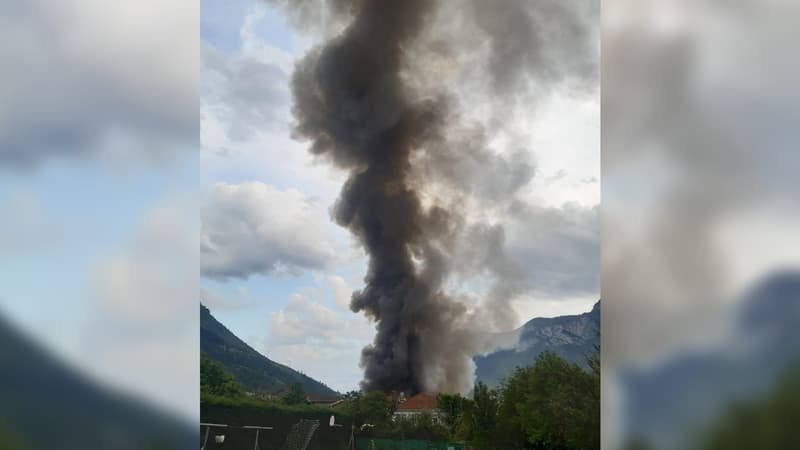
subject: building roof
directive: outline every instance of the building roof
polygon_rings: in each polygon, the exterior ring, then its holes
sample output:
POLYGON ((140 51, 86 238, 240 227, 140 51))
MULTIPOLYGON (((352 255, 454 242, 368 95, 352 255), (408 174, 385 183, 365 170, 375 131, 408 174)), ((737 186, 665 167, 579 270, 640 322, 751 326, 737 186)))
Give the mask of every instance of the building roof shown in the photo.
POLYGON ((313 393, 306 393, 306 401, 313 403, 332 403, 336 402, 341 398, 338 396, 331 396, 313 393))
POLYGON ((436 395, 421 393, 411 397, 397 406, 397 410, 401 411, 437 410, 438 406, 436 395))

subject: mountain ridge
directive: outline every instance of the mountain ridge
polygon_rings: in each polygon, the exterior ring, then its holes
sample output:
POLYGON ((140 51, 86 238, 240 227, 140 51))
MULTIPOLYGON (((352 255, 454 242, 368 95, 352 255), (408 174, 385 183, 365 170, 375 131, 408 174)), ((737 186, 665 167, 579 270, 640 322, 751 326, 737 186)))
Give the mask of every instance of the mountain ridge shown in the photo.
POLYGON ((205 355, 210 359, 221 363, 231 375, 249 391, 265 391, 274 393, 288 389, 291 384, 296 381, 300 382, 305 392, 331 396, 340 394, 323 383, 287 366, 274 361, 254 349, 238 337, 214 317, 206 306, 201 303, 200 338, 201 353, 205 355))
MULTIPOLYGON (((13 433, 13 438, 25 448, 36 449, 58 448, 68 450, 167 448, 196 448, 198 441, 197 432, 191 421, 174 415, 120 390, 98 383, 81 373, 79 369, 59 357, 0 315, 0 384, 0 427, 13 433)), ((6 445, 0 435, 0 449, 6 445)))
POLYGON ((515 367, 523 367, 532 364, 536 357, 545 350, 551 350, 566 360, 588 368, 586 357, 595 351, 595 346, 599 344, 600 316, 600 300, 598 300, 590 311, 580 314, 560 316, 549 318, 538 317, 531 319, 519 328, 510 332, 498 334, 494 339, 498 343, 496 351, 474 357, 476 382, 481 381, 492 387, 497 387, 504 378, 511 374, 515 367))
POLYGON ((627 401, 623 412, 626 438, 644 439, 653 448, 682 448, 690 431, 709 426, 729 408, 732 402, 758 398, 768 392, 777 380, 800 362, 800 331, 797 326, 800 321, 800 271, 788 269, 773 272, 754 282, 739 298, 730 337, 714 346, 679 352, 651 367, 630 367, 620 373, 620 385, 627 401))

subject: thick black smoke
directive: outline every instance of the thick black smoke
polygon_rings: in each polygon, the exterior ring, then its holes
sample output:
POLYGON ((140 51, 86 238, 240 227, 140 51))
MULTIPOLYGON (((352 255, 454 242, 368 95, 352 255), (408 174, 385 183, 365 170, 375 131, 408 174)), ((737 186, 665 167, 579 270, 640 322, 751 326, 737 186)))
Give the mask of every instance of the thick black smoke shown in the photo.
POLYGON ((433 220, 447 221, 443 211, 426 212, 410 179, 411 155, 430 135, 439 133, 442 116, 440 103, 432 100, 411 101, 400 77, 404 46, 412 41, 422 26, 432 2, 425 0, 407 0, 400 2, 365 1, 352 23, 342 35, 305 59, 298 67, 294 77, 295 110, 300 134, 313 140, 312 152, 329 156, 335 164, 350 170, 350 175, 334 208, 335 220, 352 231, 360 240, 369 255, 369 266, 364 288, 352 296, 351 308, 355 311, 364 311, 376 321, 378 329, 373 346, 363 349, 364 388, 417 392, 429 387, 424 379, 426 352, 436 353, 437 335, 450 332, 442 317, 461 310, 440 291, 442 264, 436 262, 435 252, 428 244, 425 230, 433 220))
MULTIPOLYGON (((423 391, 466 391, 472 384, 473 365, 471 357, 477 349, 474 312, 467 309, 462 300, 446 293, 447 279, 463 272, 486 274, 495 281, 485 301, 493 311, 484 314, 483 322, 508 322, 513 314, 507 302, 525 288, 521 271, 505 257, 503 226, 468 222, 459 206, 459 197, 477 197, 494 205, 511 204, 517 191, 531 180, 536 169, 525 150, 516 150, 508 157, 498 157, 487 148, 487 130, 464 123, 457 102, 442 82, 431 81, 431 68, 448 67, 440 62, 461 51, 469 41, 452 37, 441 25, 453 12, 452 20, 477 22, 457 32, 462 36, 485 32, 490 55, 485 65, 471 68, 492 80, 491 87, 507 83, 496 76, 506 69, 494 65, 513 60, 513 52, 531 53, 525 45, 516 45, 498 57, 496 50, 506 48, 498 36, 507 31, 517 33, 513 27, 503 27, 502 23, 516 18, 515 13, 496 16, 466 1, 466 9, 430 0, 328 0, 327 6, 337 21, 349 16, 353 20, 339 33, 300 61, 293 76, 294 111, 297 137, 311 141, 310 151, 350 173, 332 213, 336 221, 356 235, 370 257, 364 288, 352 295, 351 310, 369 315, 378 327, 374 343, 362 351, 363 389, 396 390, 412 393, 423 391), (464 250, 465 238, 475 238, 464 250), (429 65, 426 58, 441 58, 429 65), (483 23, 474 19, 481 14, 483 23)), ((531 18, 512 25, 519 29, 548 22, 546 15, 566 14, 566 9, 557 6, 526 9, 524 0, 515 9, 531 18)), ((522 36, 538 36, 534 52, 548 47, 550 52, 525 56, 524 63, 507 65, 510 72, 530 71, 529 66, 554 57, 549 37, 528 32, 522 36)), ((575 68, 571 65, 566 69, 552 65, 550 70, 520 75, 505 74, 515 81, 535 79, 542 81, 537 90, 575 68)), ((318 16, 308 0, 297 0, 290 10, 301 22, 318 16)))

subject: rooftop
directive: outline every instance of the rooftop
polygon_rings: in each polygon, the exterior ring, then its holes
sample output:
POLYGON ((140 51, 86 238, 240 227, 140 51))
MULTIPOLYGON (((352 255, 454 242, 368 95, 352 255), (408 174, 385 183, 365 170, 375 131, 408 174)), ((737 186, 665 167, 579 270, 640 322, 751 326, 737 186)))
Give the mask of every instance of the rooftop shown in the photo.
POLYGON ((435 395, 423 393, 421 393, 411 397, 397 406, 397 411, 403 411, 434 410, 438 409, 438 403, 435 395))
POLYGON ((341 398, 338 396, 332 396, 313 393, 306 393, 306 400, 311 403, 332 403, 337 402, 341 398))

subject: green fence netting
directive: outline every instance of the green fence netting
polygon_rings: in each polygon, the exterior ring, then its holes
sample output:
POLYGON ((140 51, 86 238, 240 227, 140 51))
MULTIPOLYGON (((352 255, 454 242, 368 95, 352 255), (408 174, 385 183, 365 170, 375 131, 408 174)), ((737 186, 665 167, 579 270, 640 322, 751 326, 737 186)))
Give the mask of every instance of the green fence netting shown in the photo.
POLYGON ((356 450, 464 450, 465 447, 463 443, 443 442, 438 442, 422 440, 400 440, 373 438, 360 437, 355 439, 356 450))

